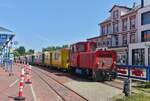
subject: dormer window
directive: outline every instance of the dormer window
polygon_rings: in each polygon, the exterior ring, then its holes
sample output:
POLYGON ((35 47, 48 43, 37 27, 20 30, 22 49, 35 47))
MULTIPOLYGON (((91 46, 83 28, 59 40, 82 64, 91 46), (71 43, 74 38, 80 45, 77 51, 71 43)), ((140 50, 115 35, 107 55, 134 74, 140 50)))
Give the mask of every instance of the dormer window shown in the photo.
POLYGON ((113 18, 115 19, 119 18, 119 11, 117 10, 116 9, 113 13, 113 18))

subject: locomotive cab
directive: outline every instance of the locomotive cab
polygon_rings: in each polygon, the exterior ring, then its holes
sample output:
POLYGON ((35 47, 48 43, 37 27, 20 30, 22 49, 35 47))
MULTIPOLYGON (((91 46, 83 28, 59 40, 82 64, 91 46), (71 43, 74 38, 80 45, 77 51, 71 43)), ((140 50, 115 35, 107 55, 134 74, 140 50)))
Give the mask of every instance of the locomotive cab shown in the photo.
POLYGON ((100 50, 98 50, 95 54, 95 62, 94 66, 95 64, 93 71, 93 79, 95 79, 97 81, 102 81, 115 79, 117 75, 116 70, 116 55, 115 51, 110 51, 104 50, 106 51, 100 50))

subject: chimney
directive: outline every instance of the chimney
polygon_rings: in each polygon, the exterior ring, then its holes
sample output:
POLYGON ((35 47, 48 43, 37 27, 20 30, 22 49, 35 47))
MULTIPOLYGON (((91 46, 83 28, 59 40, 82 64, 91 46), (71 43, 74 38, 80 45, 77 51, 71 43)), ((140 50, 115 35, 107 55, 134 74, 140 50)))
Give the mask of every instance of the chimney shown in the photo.
POLYGON ((134 9, 136 5, 136 4, 134 1, 133 6, 134 9))
POLYGON ((144 6, 144 0, 141 0, 141 8, 145 7, 144 6))

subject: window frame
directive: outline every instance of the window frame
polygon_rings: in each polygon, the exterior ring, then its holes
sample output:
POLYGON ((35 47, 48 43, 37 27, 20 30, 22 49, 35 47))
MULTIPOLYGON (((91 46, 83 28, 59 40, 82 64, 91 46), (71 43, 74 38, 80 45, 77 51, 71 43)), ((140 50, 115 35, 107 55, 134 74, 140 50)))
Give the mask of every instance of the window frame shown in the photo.
POLYGON ((145 49, 144 48, 140 48, 138 49, 133 49, 132 52, 132 65, 145 65, 145 49), (136 56, 138 57, 133 57, 136 56), (138 60, 139 59, 141 60, 138 60))
POLYGON ((141 14, 141 25, 147 25, 147 24, 150 24, 150 11, 148 11, 141 14), (144 15, 145 15, 145 17, 146 17, 144 20, 144 15), (147 16, 146 14, 148 14, 147 16), (146 18, 147 18, 147 19, 146 18))

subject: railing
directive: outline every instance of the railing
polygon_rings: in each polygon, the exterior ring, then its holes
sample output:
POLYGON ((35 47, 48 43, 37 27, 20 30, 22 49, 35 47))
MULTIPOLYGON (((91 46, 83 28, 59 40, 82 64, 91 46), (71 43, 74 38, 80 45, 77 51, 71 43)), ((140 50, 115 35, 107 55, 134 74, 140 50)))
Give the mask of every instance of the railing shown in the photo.
POLYGON ((139 66, 125 65, 117 65, 118 69, 117 68, 118 73, 118 76, 127 77, 127 78, 131 78, 135 79, 140 80, 150 81, 150 66, 139 66))

